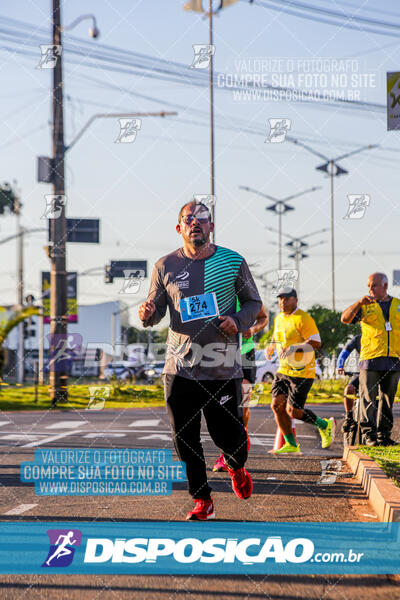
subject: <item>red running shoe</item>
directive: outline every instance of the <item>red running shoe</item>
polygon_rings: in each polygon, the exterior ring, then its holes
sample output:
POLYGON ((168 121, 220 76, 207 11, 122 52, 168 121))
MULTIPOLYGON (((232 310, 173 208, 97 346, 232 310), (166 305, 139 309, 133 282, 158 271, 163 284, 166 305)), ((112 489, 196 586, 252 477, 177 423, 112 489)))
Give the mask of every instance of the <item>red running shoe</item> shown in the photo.
POLYGON ((217 472, 228 471, 228 468, 225 462, 225 460, 223 456, 223 454, 221 454, 219 458, 216 461, 213 467, 213 472, 217 472))
POLYGON ((253 488, 252 480, 250 475, 243 467, 236 470, 228 469, 229 474, 232 480, 232 486, 233 490, 238 498, 243 499, 247 499, 251 496, 253 488))
POLYGON ((194 509, 188 512, 185 520, 207 520, 215 518, 214 505, 212 497, 206 500, 202 499, 194 499, 195 505, 194 509))

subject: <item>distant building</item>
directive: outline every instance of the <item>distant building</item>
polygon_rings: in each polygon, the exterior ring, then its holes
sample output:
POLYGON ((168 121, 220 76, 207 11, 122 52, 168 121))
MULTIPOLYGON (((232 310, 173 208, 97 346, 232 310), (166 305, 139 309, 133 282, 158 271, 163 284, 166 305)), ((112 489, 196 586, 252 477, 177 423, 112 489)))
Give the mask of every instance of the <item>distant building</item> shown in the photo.
MULTIPOLYGON (((78 305, 78 323, 68 323, 68 333, 81 336, 78 340, 81 344, 81 351, 77 353, 71 371, 71 375, 99 375, 100 367, 104 367, 107 362, 122 356, 122 351, 125 345, 124 331, 129 325, 129 311, 119 312, 125 308, 126 304, 120 301, 114 301, 88 305, 78 305), (114 324, 114 335, 111 329, 114 324)), ((29 372, 34 370, 34 361, 38 359, 39 343, 39 317, 35 315, 25 321, 25 370, 29 372)), ((17 348, 18 328, 14 328, 7 338, 4 346, 14 354, 17 348)), ((48 357, 50 328, 50 324, 43 324, 44 354, 48 357)), ((15 307, 6 307, 9 315, 15 307)))

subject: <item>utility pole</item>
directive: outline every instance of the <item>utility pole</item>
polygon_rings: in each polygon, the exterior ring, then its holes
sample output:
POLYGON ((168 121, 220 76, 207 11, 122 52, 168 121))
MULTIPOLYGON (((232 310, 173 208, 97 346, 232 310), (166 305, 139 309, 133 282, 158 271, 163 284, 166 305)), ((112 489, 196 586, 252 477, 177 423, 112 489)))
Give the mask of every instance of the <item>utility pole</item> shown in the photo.
MULTIPOLYGON (((20 311, 23 307, 24 289, 24 277, 23 254, 23 235, 24 231, 21 225, 21 206, 18 196, 15 199, 15 211, 17 222, 17 306, 20 311)), ((24 380, 24 322, 22 322, 18 325, 17 358, 17 380, 19 384, 23 384, 24 380)))
MULTIPOLYGON (((210 107, 210 184, 211 194, 214 199, 215 196, 215 171, 214 148, 214 104, 213 69, 213 54, 211 51, 209 71, 209 85, 210 107)), ((208 16, 209 20, 209 43, 211 49, 213 46, 213 13, 212 0, 209 0, 208 16)), ((214 244, 216 240, 215 225, 215 202, 212 202, 211 209, 211 216, 214 223, 214 230, 211 234, 211 240, 214 244)))
MULTIPOLYGON (((67 327, 67 291, 66 256, 66 222, 65 205, 62 205, 60 217, 50 220, 50 242, 49 253, 51 262, 50 323, 50 357, 54 357, 56 353, 56 338, 66 341, 67 327)), ((60 52, 53 71, 53 91, 52 106, 53 128, 52 134, 53 140, 52 154, 53 162, 53 195, 65 195, 64 158, 65 149, 64 142, 63 95, 62 52, 60 52)), ((67 386, 68 382, 68 374, 65 368, 60 371, 56 361, 50 361, 50 397, 54 406, 58 403, 66 402, 68 398, 67 386)), ((53 45, 61 46, 62 42, 61 27, 61 15, 60 0, 52 0, 53 45)))
POLYGON ((331 243, 331 280, 332 302, 332 310, 335 311, 336 304, 335 303, 335 253, 334 230, 334 166, 335 164, 333 160, 330 160, 328 166, 330 178, 330 215, 331 243))

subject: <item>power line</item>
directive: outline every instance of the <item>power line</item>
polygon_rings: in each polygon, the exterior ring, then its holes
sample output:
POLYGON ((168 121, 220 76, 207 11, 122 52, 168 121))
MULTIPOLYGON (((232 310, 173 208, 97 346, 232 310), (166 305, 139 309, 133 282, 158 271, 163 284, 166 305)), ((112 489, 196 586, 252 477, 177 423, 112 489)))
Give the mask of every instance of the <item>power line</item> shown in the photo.
MULTIPOLYGON (((253 4, 257 6, 309 20, 325 24, 339 26, 354 30, 392 37, 400 37, 400 24, 395 24, 385 21, 381 21, 355 15, 349 15, 336 11, 306 4, 290 0, 290 4, 287 0, 256 0, 253 4)), ((246 2, 249 0, 241 0, 246 2)))

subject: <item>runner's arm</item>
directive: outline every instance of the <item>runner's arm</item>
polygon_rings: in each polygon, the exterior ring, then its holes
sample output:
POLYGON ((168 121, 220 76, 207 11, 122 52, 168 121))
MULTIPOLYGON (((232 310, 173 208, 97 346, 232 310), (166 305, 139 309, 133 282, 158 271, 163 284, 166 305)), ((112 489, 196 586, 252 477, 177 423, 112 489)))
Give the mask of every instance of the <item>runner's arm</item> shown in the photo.
POLYGON ((350 354, 350 353, 345 346, 340 353, 337 362, 337 369, 344 369, 344 366, 347 359, 350 354))
POLYGON ((152 316, 146 320, 142 322, 143 327, 153 326, 159 323, 166 313, 167 305, 167 293, 163 281, 162 274, 159 267, 156 264, 153 269, 151 281, 147 301, 153 300, 156 308, 152 316))
POLYGON ((265 308, 263 304, 261 308, 257 315, 255 323, 247 330, 242 333, 245 338, 249 338, 263 329, 268 325, 268 317, 265 308))
POLYGON ((255 283, 245 259, 243 259, 236 278, 235 286, 240 305, 240 310, 233 315, 230 315, 236 323, 239 332, 245 331, 251 327, 256 319, 262 307, 262 303, 255 283))
POLYGON ((374 299, 368 296, 364 296, 364 297, 357 301, 352 305, 346 309, 342 312, 341 319, 342 323, 348 324, 360 322, 361 318, 361 310, 362 306, 374 303, 374 299))
POLYGON ((337 363, 337 369, 343 369, 346 361, 350 354, 355 350, 359 355, 360 351, 360 346, 361 334, 355 336, 350 340, 345 345, 339 355, 337 363))
POLYGON ((303 337, 304 341, 301 345, 305 345, 307 344, 312 346, 314 350, 315 350, 321 347, 321 341, 320 334, 317 327, 315 322, 311 315, 306 313, 304 316, 304 320, 300 329, 301 334, 303 337))

